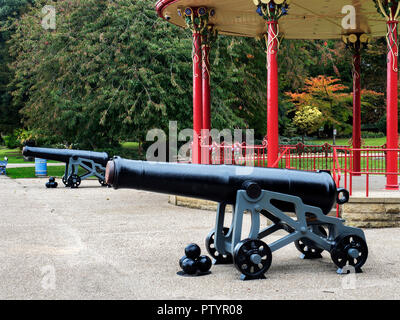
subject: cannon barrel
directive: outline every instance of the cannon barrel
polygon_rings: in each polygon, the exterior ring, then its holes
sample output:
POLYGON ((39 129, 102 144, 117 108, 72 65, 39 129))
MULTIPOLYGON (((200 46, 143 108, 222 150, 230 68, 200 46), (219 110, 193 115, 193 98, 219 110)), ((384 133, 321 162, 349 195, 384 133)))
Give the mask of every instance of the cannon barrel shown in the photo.
POLYGON ((51 160, 63 162, 67 163, 70 158, 82 158, 93 161, 104 166, 108 163, 109 157, 107 153, 103 152, 97 152, 81 150, 64 149, 42 148, 24 146, 23 151, 23 156, 32 156, 38 158, 46 159, 51 160))
MULTIPOLYGON (((116 157, 108 162, 106 170, 106 182, 116 188, 129 188, 176 195, 192 197, 229 204, 235 204, 237 191, 245 188, 246 183, 251 182, 257 183, 261 189, 300 197, 305 204, 321 208, 324 214, 329 213, 336 201, 341 202, 338 198, 339 193, 347 190, 338 190, 332 176, 327 172, 310 172, 294 170, 226 165, 208 165, 153 162, 129 160, 116 157)), ((275 205, 280 209, 289 212, 295 211, 293 205, 280 203, 275 205)))

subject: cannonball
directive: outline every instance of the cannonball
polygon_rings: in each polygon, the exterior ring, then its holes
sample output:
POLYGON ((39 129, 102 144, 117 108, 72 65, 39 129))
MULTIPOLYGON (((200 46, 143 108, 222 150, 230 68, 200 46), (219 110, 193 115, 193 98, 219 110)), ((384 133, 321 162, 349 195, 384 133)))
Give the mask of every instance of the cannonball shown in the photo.
POLYGON ((198 258, 200 256, 201 252, 201 251, 200 247, 196 244, 193 243, 186 246, 185 251, 185 255, 189 258, 194 260, 198 258))
POLYGON ((196 273, 197 271, 197 266, 195 260, 188 258, 187 258, 182 261, 182 270, 187 274, 192 275, 196 273))
POLYGON ((187 256, 186 255, 182 257, 179 261, 179 265, 182 270, 183 268, 182 263, 186 258, 187 260, 187 256))
POLYGON ((211 269, 212 263, 211 259, 207 256, 203 255, 196 259, 196 265, 198 270, 202 272, 207 272, 211 269))

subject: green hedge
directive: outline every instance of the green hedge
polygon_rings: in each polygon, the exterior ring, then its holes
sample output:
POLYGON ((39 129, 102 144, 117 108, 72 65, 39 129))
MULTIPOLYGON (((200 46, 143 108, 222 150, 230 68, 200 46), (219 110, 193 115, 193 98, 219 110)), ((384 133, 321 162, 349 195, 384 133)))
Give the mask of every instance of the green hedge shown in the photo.
POLYGON ((363 139, 372 138, 381 138, 385 137, 385 134, 381 132, 362 131, 361 134, 361 135, 363 139))

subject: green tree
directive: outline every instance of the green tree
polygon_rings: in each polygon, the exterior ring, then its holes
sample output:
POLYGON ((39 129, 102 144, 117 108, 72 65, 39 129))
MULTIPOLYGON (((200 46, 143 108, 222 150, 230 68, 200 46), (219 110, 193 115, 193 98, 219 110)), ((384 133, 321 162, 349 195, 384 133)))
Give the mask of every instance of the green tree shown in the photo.
POLYGON ((306 134, 310 134, 316 131, 320 126, 323 120, 322 114, 317 107, 309 106, 300 106, 294 115, 293 121, 302 137, 302 141, 304 144, 304 137, 306 134))
POLYGON ((348 134, 351 130, 351 126, 347 123, 351 113, 351 107, 348 98, 350 93, 342 92, 348 88, 341 83, 340 80, 332 77, 321 76, 309 78, 305 80, 305 85, 301 93, 297 93, 287 92, 290 101, 296 106, 296 110, 305 106, 311 106, 317 108, 322 113, 325 126, 329 128, 329 130, 336 127, 339 127, 342 134, 348 134))
POLYGON ((26 0, 0 0, 0 135, 10 133, 15 129, 21 126, 20 121, 20 117, 18 111, 18 107, 13 107, 12 102, 12 97, 10 91, 9 85, 13 75, 11 71, 7 65, 11 62, 11 58, 8 52, 10 47, 5 43, 8 40, 13 29, 5 29, 10 19, 18 19, 21 13, 30 1, 26 0))
MULTIPOLYGON (((122 139, 133 139, 143 142, 148 130, 156 127, 167 130, 169 120, 178 120, 179 129, 192 126, 192 107, 191 86, 192 82, 191 49, 192 42, 190 32, 176 27, 158 18, 151 2, 143 0, 120 0, 116 2, 101 0, 78 0, 73 2, 59 2, 37 1, 36 6, 19 21, 12 24, 16 31, 10 42, 12 54, 16 61, 11 65, 15 75, 13 82, 14 88, 14 104, 24 104, 22 111, 25 125, 44 136, 51 138, 53 142, 76 143, 93 148, 115 144, 122 139), (40 8, 46 3, 57 7, 57 28, 53 31, 44 31, 40 25, 40 8)), ((255 72, 260 72, 257 59, 248 59, 247 53, 253 51, 254 40, 220 37, 214 47, 212 58, 212 123, 215 128, 233 128, 253 125, 254 112, 258 112, 265 86, 255 72)))
MULTIPOLYGON (((3 81, 5 74, 9 75, 7 80, 0 85, 1 94, 9 99, 0 108, 1 119, 13 124, 8 128, 14 128, 21 114, 24 127, 52 142, 71 144, 79 142, 81 146, 93 148, 115 145, 121 140, 133 139, 143 143, 148 130, 156 127, 167 130, 169 120, 177 120, 180 129, 192 126, 192 71, 191 52, 192 40, 190 31, 179 28, 157 17, 153 2, 145 0, 97 0, 53 1, 36 0, 32 7, 22 6, 23 17, 17 18, 21 12, 11 17, 11 23, 3 27, 2 36, 8 31, 11 38, 7 45, 12 57, 1 56, 3 67, 10 63, 11 69, 1 69, 3 81), (44 30, 40 24, 42 17, 41 10, 44 5, 55 5, 57 12, 57 30, 44 30)), ((345 132, 350 130, 351 108, 350 95, 342 90, 330 92, 325 89, 335 88, 336 82, 311 93, 306 91, 315 85, 308 85, 307 81, 323 75, 324 79, 341 79, 340 86, 351 87, 351 54, 340 41, 322 41, 284 40, 280 46, 279 61, 279 97, 280 133, 287 133, 296 110, 292 104, 317 106, 324 116, 327 128, 337 125, 345 132), (304 90, 313 97, 314 103, 297 103, 293 100, 285 101, 285 92, 299 93, 305 83, 304 90)), ((212 46, 211 63, 212 103, 212 126, 217 129, 228 128, 255 128, 256 138, 261 139, 266 133, 267 78, 265 48, 265 43, 252 39, 236 37, 220 36, 212 46)), ((379 92, 382 86, 381 75, 374 75, 374 68, 379 61, 379 71, 385 61, 377 56, 377 52, 385 49, 383 40, 372 41, 372 47, 363 53, 363 68, 370 79, 365 87, 379 92)), ((22 0, 0 0, 4 3, 28 3, 22 0)), ((13 6, 8 6, 7 13, 8 18, 13 6)), ((376 104, 371 97, 371 108, 376 104)))

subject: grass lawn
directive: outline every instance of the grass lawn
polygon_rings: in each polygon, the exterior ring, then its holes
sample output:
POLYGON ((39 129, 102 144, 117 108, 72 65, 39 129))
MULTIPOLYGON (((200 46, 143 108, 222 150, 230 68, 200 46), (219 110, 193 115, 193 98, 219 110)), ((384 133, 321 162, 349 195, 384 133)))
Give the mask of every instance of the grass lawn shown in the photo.
MULTIPOLYGON (((19 163, 30 163, 34 164, 34 161, 30 162, 29 161, 25 161, 22 155, 22 150, 18 148, 14 149, 9 149, 5 147, 1 146, 0 147, 0 160, 3 161, 5 156, 6 157, 8 158, 8 163, 18 164, 19 163)), ((58 163, 55 161, 47 161, 50 163, 58 163)))
POLYGON ((138 149, 139 147, 139 143, 137 142, 124 142, 121 144, 122 148, 127 149, 138 149))
MULTIPOLYGON (((8 164, 22 164, 20 163, 28 164, 30 163, 34 166, 30 167, 16 168, 7 168, 7 176, 15 179, 20 178, 35 178, 35 174, 34 161, 32 162, 25 161, 23 158, 21 149, 17 148, 13 149, 9 149, 4 146, 0 146, 0 160, 3 160, 6 156, 8 159, 8 164)), ((124 142, 121 147, 127 151, 126 158, 135 158, 139 146, 138 142, 124 142)), ((61 177, 63 176, 65 168, 63 165, 54 167, 52 166, 47 166, 48 176, 61 177)), ((80 168, 79 170, 79 174, 83 174, 85 171, 80 168)), ((48 163, 58 163, 60 162, 50 160, 48 163)))
POLYGON ((4 160, 4 157, 7 157, 9 163, 26 163, 28 162, 24 161, 21 151, 19 148, 13 149, 9 149, 5 147, 0 147, 0 160, 4 160))
MULTIPOLYGON (((0 161, 4 160, 4 156, 8 158, 8 163, 12 164, 27 163, 34 163, 34 161, 30 162, 29 161, 25 161, 22 155, 22 151, 20 148, 10 149, 7 148, 3 146, 0 146, 0 161)), ((121 144, 123 149, 125 149, 127 152, 126 156, 129 158, 135 158, 137 151, 139 147, 139 143, 137 142, 125 142, 121 144)), ((48 163, 57 163, 57 161, 55 161, 49 160, 48 163)), ((115 155, 111 155, 109 156, 113 156, 115 155)))
MULTIPOLYGON (((33 167, 24 167, 20 168, 14 168, 6 169, 6 173, 9 177, 14 179, 21 178, 35 178, 35 168, 33 167)), ((47 172, 48 176, 52 176, 61 178, 64 174, 65 170, 65 166, 48 166, 47 168, 47 172)))
MULTIPOLYGON (((6 169, 7 176, 14 179, 23 178, 36 178, 35 173, 35 168, 33 167, 24 167, 20 168, 12 168, 6 169)), ((65 170, 65 166, 59 165, 61 166, 47 166, 47 176, 52 176, 57 178, 61 178, 64 174, 65 170)), ((79 167, 78 174, 82 175, 87 172, 83 169, 79 167)), ((91 177, 88 179, 97 179, 97 177, 91 177)))

